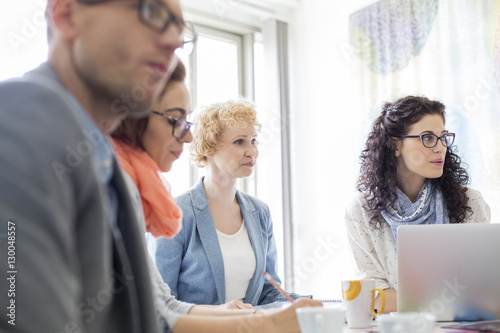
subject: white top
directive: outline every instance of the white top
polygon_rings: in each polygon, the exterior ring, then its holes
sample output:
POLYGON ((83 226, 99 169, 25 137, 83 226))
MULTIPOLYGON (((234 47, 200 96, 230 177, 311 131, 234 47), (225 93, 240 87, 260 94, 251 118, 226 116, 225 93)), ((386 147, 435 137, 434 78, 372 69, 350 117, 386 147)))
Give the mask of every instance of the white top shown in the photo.
POLYGON ((256 263, 255 255, 251 245, 245 223, 242 223, 241 227, 234 235, 228 235, 216 230, 223 259, 224 266, 225 286, 226 292, 225 296, 226 303, 235 299, 242 301, 245 297, 247 289, 255 271, 256 263))
MULTIPOLYGON (((385 289, 390 288, 398 290, 398 262, 394 244, 394 236, 388 224, 384 222, 381 230, 374 230, 369 223, 369 218, 367 213, 363 207, 365 200, 361 194, 353 200, 346 211, 345 221, 348 240, 352 255, 356 265, 363 278, 373 278, 377 288, 385 289)), ((468 205, 472 210, 472 214, 466 217, 465 223, 489 223, 491 218, 490 209, 488 205, 483 198, 479 191, 468 188, 467 193, 469 197, 468 205)))

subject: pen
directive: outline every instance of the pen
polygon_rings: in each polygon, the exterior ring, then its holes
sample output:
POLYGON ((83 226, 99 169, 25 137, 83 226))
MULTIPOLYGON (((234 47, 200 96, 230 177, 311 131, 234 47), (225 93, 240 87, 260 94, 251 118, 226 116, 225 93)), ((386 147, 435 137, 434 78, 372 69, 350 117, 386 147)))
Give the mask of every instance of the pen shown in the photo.
POLYGON ((280 286, 272 277, 272 276, 265 271, 263 273, 266 279, 282 294, 289 302, 293 303, 294 301, 280 286))

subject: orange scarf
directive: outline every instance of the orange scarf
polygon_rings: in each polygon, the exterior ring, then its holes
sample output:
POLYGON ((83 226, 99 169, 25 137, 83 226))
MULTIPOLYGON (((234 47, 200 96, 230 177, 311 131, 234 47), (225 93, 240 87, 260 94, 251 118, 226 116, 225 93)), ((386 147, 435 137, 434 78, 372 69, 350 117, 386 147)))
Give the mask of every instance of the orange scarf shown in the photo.
POLYGON ((140 148, 134 149, 129 145, 119 140, 113 139, 113 144, 119 160, 120 164, 130 176, 136 185, 141 197, 147 231, 151 232, 155 237, 164 236, 170 238, 174 237, 181 229, 182 211, 176 204, 176 200, 167 189, 159 173, 159 168, 155 161, 144 151, 140 148))

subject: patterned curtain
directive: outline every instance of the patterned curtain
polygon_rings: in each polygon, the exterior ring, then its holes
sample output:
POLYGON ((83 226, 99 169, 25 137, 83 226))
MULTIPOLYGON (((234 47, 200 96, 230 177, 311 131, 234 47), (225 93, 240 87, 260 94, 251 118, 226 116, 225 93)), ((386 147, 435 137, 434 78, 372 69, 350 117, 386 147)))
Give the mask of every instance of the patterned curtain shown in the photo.
POLYGON ((499 222, 500 207, 496 208, 500 196, 500 0, 382 0, 351 15, 349 25, 350 43, 354 57, 352 62, 356 88, 361 97, 360 108, 365 120, 363 126, 367 135, 371 123, 379 113, 382 103, 407 95, 422 95, 442 101, 447 107, 447 129, 457 134, 456 143, 459 154, 468 167, 472 187, 480 190, 492 209, 493 222, 499 222))

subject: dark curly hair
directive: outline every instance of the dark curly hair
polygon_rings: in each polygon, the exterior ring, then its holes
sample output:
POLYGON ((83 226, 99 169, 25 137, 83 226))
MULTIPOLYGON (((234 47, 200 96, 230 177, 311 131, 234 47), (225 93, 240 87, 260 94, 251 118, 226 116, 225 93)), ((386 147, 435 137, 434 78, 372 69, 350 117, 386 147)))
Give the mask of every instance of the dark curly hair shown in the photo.
MULTIPOLYGON (((408 96, 391 103, 384 103, 381 114, 374 122, 365 147, 360 156, 361 162, 360 175, 357 182, 357 188, 364 196, 366 203, 364 207, 367 211, 370 219, 370 224, 377 229, 381 228, 380 221, 384 221, 380 212, 385 209, 388 203, 393 204, 396 199, 397 176, 396 149, 394 137, 406 135, 410 127, 426 115, 440 115, 445 122, 445 107, 440 101, 432 101, 425 97, 408 96)), ((468 198, 466 194, 469 177, 466 171, 461 165, 460 157, 456 153, 456 146, 448 147, 445 159, 443 174, 440 178, 430 179, 442 192, 448 212, 450 223, 460 223, 464 221, 468 212, 473 212, 468 205, 468 198)))

